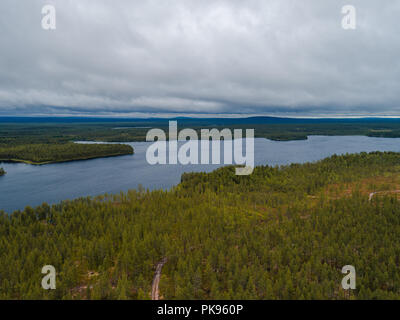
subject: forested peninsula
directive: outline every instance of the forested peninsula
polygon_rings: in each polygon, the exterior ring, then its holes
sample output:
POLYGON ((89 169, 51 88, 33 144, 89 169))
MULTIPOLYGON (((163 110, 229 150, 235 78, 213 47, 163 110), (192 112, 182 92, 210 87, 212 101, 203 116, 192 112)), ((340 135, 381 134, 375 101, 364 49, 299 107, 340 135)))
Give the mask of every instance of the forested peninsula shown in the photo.
POLYGON ((5 145, 0 143, 0 161, 22 162, 36 165, 52 163, 91 159, 95 158, 116 156, 133 154, 133 149, 131 146, 123 144, 88 144, 66 143, 31 144, 19 144, 15 145, 9 144, 5 145))
POLYGON ((391 152, 374 152, 354 155, 335 156, 313 163, 295 164, 278 167, 265 166, 257 167, 251 176, 236 176, 234 167, 224 167, 210 173, 196 173, 184 174, 180 185, 168 191, 132 190, 126 193, 65 201, 52 207, 46 204, 10 214, 0 213, 0 299, 151 299, 153 276, 162 261, 163 265, 159 280, 159 299, 400 299, 400 203, 397 198, 400 187, 400 154, 391 152), (57 272, 57 289, 44 291, 41 286, 42 275, 41 270, 44 265, 53 265, 57 272), (357 286, 355 290, 343 290, 341 283, 344 276, 341 271, 344 265, 353 265, 357 273, 357 286))

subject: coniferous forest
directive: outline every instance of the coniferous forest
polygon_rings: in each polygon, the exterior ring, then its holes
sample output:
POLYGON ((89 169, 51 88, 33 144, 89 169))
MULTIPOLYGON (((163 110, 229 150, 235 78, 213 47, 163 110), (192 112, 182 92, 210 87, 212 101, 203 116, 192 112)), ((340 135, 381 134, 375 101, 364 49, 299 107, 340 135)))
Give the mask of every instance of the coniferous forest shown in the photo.
POLYGON ((43 164, 79 160, 83 160, 102 157, 116 156, 133 154, 133 149, 131 146, 124 144, 79 144, 70 142, 72 143, 34 144, 10 145, 2 146, 0 143, 0 161, 6 161, 23 162, 33 164, 43 164))
POLYGON ((296 164, 278 167, 258 166, 251 176, 235 176, 233 167, 225 167, 210 173, 185 173, 180 184, 169 191, 132 190, 126 193, 67 201, 51 206, 46 204, 10 214, 2 213, 0 219, 0 299, 150 299, 152 280, 157 264, 161 261, 165 261, 160 280, 160 297, 166 299, 400 299, 400 204, 397 198, 400 182, 400 153, 376 152, 354 155, 334 156, 314 163, 296 164), (57 290, 45 290, 41 289, 41 267, 51 264, 57 269, 57 290), (342 289, 341 281, 344 276, 341 272, 344 265, 353 265, 357 273, 357 289, 348 291, 342 289))

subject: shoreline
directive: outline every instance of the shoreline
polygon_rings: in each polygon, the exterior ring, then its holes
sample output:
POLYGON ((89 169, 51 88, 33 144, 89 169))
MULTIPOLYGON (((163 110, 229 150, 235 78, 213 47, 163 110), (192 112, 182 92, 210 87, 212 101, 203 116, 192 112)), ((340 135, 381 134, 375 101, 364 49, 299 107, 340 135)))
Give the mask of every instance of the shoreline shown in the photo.
POLYGON ((104 158, 114 157, 128 155, 134 155, 134 152, 130 153, 120 153, 112 154, 101 156, 91 156, 73 159, 57 160, 53 160, 40 162, 30 161, 32 160, 16 159, 0 159, 0 163, 23 163, 33 165, 42 165, 60 163, 82 161, 95 159, 104 158))

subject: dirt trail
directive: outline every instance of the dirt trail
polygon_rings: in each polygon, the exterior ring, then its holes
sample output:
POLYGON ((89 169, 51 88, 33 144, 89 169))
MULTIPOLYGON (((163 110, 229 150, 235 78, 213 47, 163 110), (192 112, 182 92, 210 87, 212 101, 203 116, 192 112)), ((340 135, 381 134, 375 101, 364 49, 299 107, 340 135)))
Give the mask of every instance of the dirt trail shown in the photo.
POLYGON ((371 201, 374 195, 381 193, 385 194, 390 193, 400 193, 400 190, 395 190, 391 191, 383 191, 373 192, 369 194, 369 201, 371 201))
POLYGON ((369 194, 369 201, 371 201, 373 197, 376 193, 377 192, 373 192, 369 194))
POLYGON ((163 258, 158 264, 156 268, 156 271, 153 279, 152 288, 151 299, 154 300, 159 300, 159 283, 161 275, 162 268, 165 263, 167 262, 167 258, 163 258))

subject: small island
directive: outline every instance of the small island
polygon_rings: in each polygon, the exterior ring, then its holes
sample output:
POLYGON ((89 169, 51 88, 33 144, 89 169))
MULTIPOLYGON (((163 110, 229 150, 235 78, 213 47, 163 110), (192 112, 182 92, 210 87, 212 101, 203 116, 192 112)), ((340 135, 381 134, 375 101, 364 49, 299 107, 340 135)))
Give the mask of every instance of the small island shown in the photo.
POLYGON ((2 168, 0 168, 0 176, 2 176, 6 174, 6 171, 2 168))

